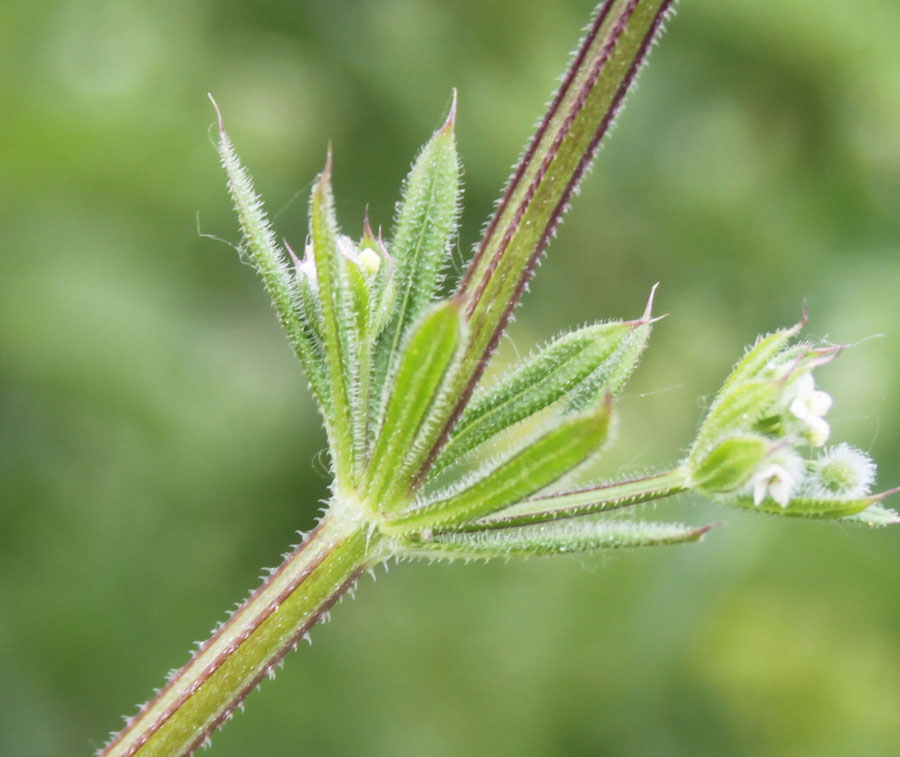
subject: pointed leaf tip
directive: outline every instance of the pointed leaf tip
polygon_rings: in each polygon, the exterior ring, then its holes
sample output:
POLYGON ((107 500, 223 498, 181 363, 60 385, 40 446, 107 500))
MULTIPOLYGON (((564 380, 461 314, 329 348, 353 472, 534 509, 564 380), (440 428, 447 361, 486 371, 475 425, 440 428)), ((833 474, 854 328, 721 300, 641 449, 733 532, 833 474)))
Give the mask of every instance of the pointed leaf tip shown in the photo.
POLYGON ((653 316, 652 312, 656 293, 661 282, 657 282, 652 287, 644 310, 642 314, 639 318, 625 323, 635 329, 639 328, 646 325, 651 325, 668 317, 668 313, 657 316, 653 316))
POLYGON ((330 181, 332 172, 333 156, 333 147, 331 139, 329 140, 326 149, 326 158, 324 167, 320 175, 320 180, 330 181))
POLYGON ((649 322, 652 317, 652 313, 655 295, 660 283, 661 282, 656 282, 652 287, 642 318, 643 321, 649 322))
POLYGON ((798 331, 802 329, 807 324, 809 320, 808 303, 805 297, 802 303, 802 309, 801 320, 795 327, 798 331))
POLYGON ((611 414, 612 410, 613 400, 612 394, 608 389, 604 396, 603 402, 598 412, 599 415, 604 416, 611 414))
MULTIPOLYGON (((370 225, 369 210, 369 205, 366 203, 363 224, 363 239, 374 242, 376 238, 370 225)), ((380 229, 379 231, 379 239, 380 237, 380 229)))
POLYGON ((282 243, 290 258, 295 267, 299 268, 301 264, 300 260, 286 239, 282 237, 282 243))
POLYGON ((880 502, 889 497, 900 492, 900 487, 896 487, 873 495, 873 498, 876 502, 880 502))
POLYGON ((208 92, 207 95, 215 110, 217 118, 220 134, 224 134, 225 131, 223 118, 219 107, 217 103, 212 94, 208 92))
POLYGON ((450 109, 447 118, 438 132, 444 134, 452 134, 455 128, 455 124, 457 109, 457 91, 455 87, 452 90, 452 97, 450 109))

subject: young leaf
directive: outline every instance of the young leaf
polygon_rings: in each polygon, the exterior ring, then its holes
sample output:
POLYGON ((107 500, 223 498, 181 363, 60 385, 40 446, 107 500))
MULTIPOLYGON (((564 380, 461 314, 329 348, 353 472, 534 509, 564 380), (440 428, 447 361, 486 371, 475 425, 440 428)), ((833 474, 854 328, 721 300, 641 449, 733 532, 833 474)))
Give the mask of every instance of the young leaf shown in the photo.
POLYGON ((708 493, 720 493, 733 491, 747 482, 767 455, 772 451, 772 441, 762 436, 754 434, 728 436, 715 446, 705 459, 694 464, 689 460, 687 467, 691 486, 708 493))
POLYGON ((806 323, 806 314, 804 310, 804 315, 801 321, 787 329, 782 329, 767 335, 759 337, 735 366, 723 384, 719 395, 723 395, 729 390, 739 383, 757 377, 768 365, 787 345, 791 338, 797 335, 806 323))
POLYGON ((392 531, 407 532, 424 528, 454 525, 498 511, 544 488, 575 468, 597 450, 606 438, 611 412, 607 403, 590 412, 561 423, 460 490, 436 498, 392 519, 386 524, 392 531))
POLYGON ((685 491, 686 487, 683 474, 676 470, 660 474, 609 484, 588 487, 568 492, 554 493, 527 499, 505 510, 500 515, 471 521, 453 530, 461 531, 480 531, 506 528, 573 518, 623 508, 644 502, 666 498, 685 491))
POLYGON ((652 293, 644 316, 641 320, 628 324, 632 327, 625 336, 614 354, 606 361, 573 392, 565 412, 569 414, 579 412, 595 405, 607 395, 616 396, 621 391, 633 372, 648 342, 653 323, 659 319, 653 319, 650 314, 653 297, 652 293))
POLYGON ((479 559, 522 557, 578 553, 606 549, 666 545, 698 541, 710 530, 711 526, 695 527, 677 524, 616 520, 578 520, 487 531, 442 533, 433 535, 430 539, 412 538, 408 541, 407 550, 411 555, 429 558, 452 558, 479 559))
POLYGON ((391 247, 396 269, 394 276, 396 292, 395 307, 388 323, 380 337, 376 348, 373 386, 376 391, 388 389, 384 385, 408 330, 422 312, 435 298, 442 268, 448 258, 455 230, 460 198, 459 166, 454 133, 456 100, 455 91, 450 113, 445 123, 422 149, 406 179, 402 199, 398 206, 397 220, 391 247))
POLYGON ((853 499, 802 497, 792 497, 784 507, 768 497, 757 506, 751 497, 740 497, 728 502, 746 509, 769 514, 793 517, 802 517, 832 519, 841 518, 858 521, 872 525, 886 525, 895 521, 890 520, 888 514, 894 512, 877 505, 884 499, 898 491, 895 489, 868 496, 853 499), (869 508, 873 509, 868 517, 861 517, 869 508))
POLYGON ((330 150, 325 167, 315 183, 310 200, 310 228, 323 324, 324 343, 331 389, 332 405, 331 423, 334 429, 334 443, 332 447, 337 480, 341 483, 352 470, 353 442, 351 396, 355 389, 353 385, 354 368, 353 339, 350 333, 355 326, 344 283, 343 265, 337 246, 337 225, 335 220, 331 187, 331 155, 330 150))
POLYGON ((311 246, 307 247, 304 256, 304 262, 298 258, 291 247, 285 240, 284 245, 292 261, 294 268, 294 279, 299 296, 299 309, 305 322, 311 330, 318 352, 322 357, 322 362, 325 366, 323 324, 321 310, 317 293, 317 283, 315 279, 315 266, 311 246))
POLYGON ((355 380, 350 395, 352 414, 353 436, 353 455, 357 477, 362 476, 368 445, 369 391, 370 369, 370 353, 369 330, 371 310, 369 284, 365 271, 355 262, 345 258, 340 262, 347 295, 347 303, 351 312, 353 336, 352 340, 354 364, 348 373, 355 380))
POLYGON ((401 353, 398 368, 391 381, 392 390, 368 467, 368 485, 366 496, 372 509, 389 510, 395 503, 386 500, 384 496, 386 490, 395 486, 398 474, 428 412, 433 405, 456 354, 460 341, 460 304, 458 300, 451 300, 439 304, 423 317, 408 339, 401 353))
POLYGON ((485 441, 522 420, 546 408, 591 376, 616 350, 632 329, 632 324, 614 322, 588 326, 561 336, 524 361, 505 376, 494 386, 476 393, 462 415, 447 444, 442 450, 431 472, 432 477, 485 441))
POLYGON ((698 457, 707 454, 711 445, 724 436, 739 430, 749 430, 769 409, 781 390, 780 385, 776 381, 749 380, 720 393, 713 402, 692 446, 689 458, 692 465, 698 464, 698 457))
POLYGON ((544 250, 603 137, 612 122, 670 9, 671 0, 607 0, 600 8, 548 112, 515 171, 460 286, 460 293, 466 298, 466 310, 470 325, 470 342, 461 363, 455 388, 459 399, 423 467, 422 478, 434 460, 466 404, 500 338, 544 250))
POLYGON ((393 311, 396 296, 395 271, 395 263, 380 238, 375 238, 366 215, 364 223, 364 234, 359 245, 360 254, 366 254, 367 249, 377 257, 378 262, 376 271, 369 281, 370 299, 369 330, 369 342, 374 343, 385 327, 393 311))
POLYGON ((222 164, 226 172, 228 189, 234 203, 250 260, 262 279, 275 308, 280 321, 305 371, 313 392, 326 419, 329 414, 330 398, 325 365, 314 334, 314 325, 303 318, 296 306, 297 294, 288 268, 279 249, 261 199, 255 192, 252 182, 242 165, 225 130, 223 119, 214 100, 210 97, 218 118, 219 137, 218 150, 222 164))

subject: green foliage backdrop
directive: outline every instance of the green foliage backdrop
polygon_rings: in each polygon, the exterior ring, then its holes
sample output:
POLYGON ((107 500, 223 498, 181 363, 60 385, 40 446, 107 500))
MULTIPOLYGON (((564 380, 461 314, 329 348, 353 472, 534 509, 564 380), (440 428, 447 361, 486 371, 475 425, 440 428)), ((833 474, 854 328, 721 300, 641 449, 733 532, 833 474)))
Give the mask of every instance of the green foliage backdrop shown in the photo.
MULTIPOLYGON (((338 217, 357 234, 367 201, 373 222, 388 227, 398 186, 417 147, 442 120, 454 85, 460 92, 458 135, 467 177, 460 262, 468 251, 590 11, 590 2, 234 2, 9 1, 0 12, 0 741, 0 755, 89 754, 210 628, 313 519, 326 490, 321 432, 302 378, 257 281, 229 247, 197 233, 238 238, 211 138, 208 90, 217 96, 236 144, 287 239, 302 244, 307 190, 333 139, 338 217)), ((362 587, 277 677, 248 698, 248 711, 214 739, 215 754, 503 755, 652 754, 883 755, 900 743, 899 533, 762 518, 686 501, 668 507, 694 522, 726 520, 702 545, 595 558, 465 566, 402 565, 362 587)), ((660 280, 659 309, 673 315, 656 328, 649 351, 621 406, 625 430, 607 464, 646 470, 679 457, 704 409, 694 398, 712 392, 754 334, 796 321, 807 297, 813 335, 860 344, 818 376, 835 398, 834 435, 870 451, 881 466, 880 487, 900 483, 900 61, 895 50, 900 8, 893 0, 685 0, 549 253, 501 354, 509 358, 577 321, 639 315, 651 284, 660 280)))

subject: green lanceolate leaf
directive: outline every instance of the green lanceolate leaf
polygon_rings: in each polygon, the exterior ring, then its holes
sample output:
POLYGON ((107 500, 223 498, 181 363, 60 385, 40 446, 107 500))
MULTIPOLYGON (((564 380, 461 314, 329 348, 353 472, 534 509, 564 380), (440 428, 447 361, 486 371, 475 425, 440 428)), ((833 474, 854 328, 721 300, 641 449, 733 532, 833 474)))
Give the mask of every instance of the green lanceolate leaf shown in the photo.
POLYGON ((787 329, 782 329, 765 336, 760 337, 735 366, 723 384, 720 394, 724 395, 735 386, 741 382, 756 378, 769 364, 788 344, 791 339, 798 334, 806 322, 806 317, 804 312, 804 318, 792 327, 787 329))
POLYGON ((352 328, 355 333, 351 341, 355 364, 349 374, 356 379, 350 398, 352 411, 354 458, 357 476, 361 475, 364 468, 368 443, 369 392, 370 370, 370 350, 369 333, 371 310, 369 282, 370 276, 354 261, 343 259, 341 263, 347 295, 347 305, 352 323, 352 328))
POLYGON ((601 364, 585 381, 574 390, 565 412, 569 414, 576 413, 595 405, 608 395, 615 396, 620 393, 636 367, 643 352, 647 345, 653 324, 657 319, 652 319, 651 312, 653 294, 651 294, 644 317, 640 320, 629 324, 630 328, 612 356, 601 364))
POLYGON ((578 520, 477 532, 452 532, 435 534, 429 539, 410 539, 406 549, 413 555, 434 558, 440 557, 451 558, 480 559, 541 556, 587 552, 608 549, 666 545, 699 541, 712 526, 697 527, 675 524, 617 520, 610 521, 594 520, 578 520))
POLYGON ((351 330, 355 330, 355 324, 348 306, 344 282, 345 276, 337 245, 337 225, 335 220, 331 187, 331 157, 330 150, 325 168, 314 184, 310 204, 310 229, 318 287, 325 351, 331 390, 332 404, 331 422, 334 440, 332 451, 338 482, 351 474, 353 445, 351 396, 354 389, 353 382, 355 356, 352 352, 351 330))
POLYGON ((587 487, 572 491, 548 494, 527 499, 505 510, 500 515, 471 521, 453 530, 466 531, 477 531, 500 529, 579 517, 623 508, 676 495, 686 490, 684 474, 676 470, 655 475, 619 482, 587 487))
POLYGON ((896 513, 878 505, 879 502, 897 491, 896 489, 864 497, 849 499, 810 497, 792 497, 784 507, 769 498, 756 505, 751 497, 740 497, 729 503, 751 510, 763 513, 796 517, 831 519, 844 518, 874 525, 886 525, 900 520, 889 520, 891 512, 896 518, 896 513), (879 509, 873 509, 868 519, 863 515, 868 509, 877 507, 879 509))
POLYGON ((412 453, 414 443, 430 410, 435 409, 437 397, 457 354, 461 339, 461 307, 458 300, 450 300, 437 305, 422 318, 409 337, 401 353, 398 367, 391 380, 392 389, 368 466, 366 498, 374 510, 390 511, 396 504, 385 499, 385 492, 398 486, 398 473, 403 467, 407 456, 412 453))
POLYGON ((210 97, 218 115, 219 135, 218 150, 222 164, 226 172, 228 188, 235 206, 250 261, 260 276, 271 298, 281 323, 307 375, 313 392, 323 412, 327 416, 330 405, 330 393, 327 382, 326 367, 314 333, 314 325, 305 319, 296 306, 298 296, 291 275, 276 241, 262 202, 254 190, 252 182, 242 165, 225 130, 222 118, 215 101, 210 97))
POLYGON ((459 400, 424 467, 429 468, 476 385, 571 198, 622 103, 671 6, 670 0, 608 0, 599 7, 593 22, 549 110, 520 161, 498 205, 459 289, 466 300, 466 310, 470 326, 470 343, 462 361, 455 387, 459 400))
POLYGON ((358 342, 367 340, 371 313, 371 309, 369 285, 367 274, 354 261, 343 260, 343 268, 348 296, 348 302, 353 320, 353 325, 358 334, 358 342))
POLYGON ((322 315, 315 287, 307 275, 300 273, 295 277, 303 319, 310 327, 318 352, 322 356, 323 366, 325 363, 324 337, 322 315))
POLYGON ((420 315, 434 300, 440 280, 441 269, 447 261, 455 232, 460 198, 460 173, 454 133, 456 103, 455 98, 448 119, 422 149, 405 181, 402 199, 398 206, 398 213, 391 249, 395 267, 394 277, 395 299, 393 312, 381 335, 376 349, 374 387, 376 391, 384 389, 384 380, 391 370, 407 332, 420 315))
POLYGON ((369 323, 369 340, 373 344, 387 324, 394 307, 396 291, 395 276, 395 264, 393 259, 388 253, 382 241, 374 236, 366 216, 364 223, 364 233, 359 245, 360 254, 364 254, 366 250, 370 250, 376 255, 379 262, 374 274, 368 276, 370 311, 368 319, 369 323))
POLYGON ((571 471, 599 449, 607 435, 611 412, 609 405, 605 404, 590 412, 563 422, 483 474, 476 474, 475 480, 454 488, 451 493, 444 495, 438 493, 435 498, 422 504, 409 512, 392 519, 386 525, 393 530, 407 531, 458 524, 501 510, 546 487, 571 471))
POLYGON ((496 385, 476 393, 462 415, 447 444, 442 450, 432 470, 433 476, 488 439, 551 405, 593 375, 615 352, 632 330, 632 324, 616 322, 592 325, 561 336, 528 358, 501 379, 496 385))
POLYGON ((708 453, 710 446, 722 437, 740 430, 748 430, 768 411, 781 389, 775 381, 749 380, 733 386, 717 396, 700 429, 692 448, 689 458, 691 465, 698 465, 700 457, 708 453))

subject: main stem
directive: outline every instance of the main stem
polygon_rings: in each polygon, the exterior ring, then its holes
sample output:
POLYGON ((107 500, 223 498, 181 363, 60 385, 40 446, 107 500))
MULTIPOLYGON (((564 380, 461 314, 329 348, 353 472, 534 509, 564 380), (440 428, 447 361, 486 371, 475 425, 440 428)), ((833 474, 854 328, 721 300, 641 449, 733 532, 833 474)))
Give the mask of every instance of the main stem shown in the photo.
POLYGON ((101 752, 101 757, 140 755, 183 755, 191 753, 205 742, 213 731, 230 716, 246 696, 308 632, 343 594, 354 585, 360 575, 385 557, 379 538, 344 510, 331 507, 318 525, 241 607, 217 631, 101 752))

